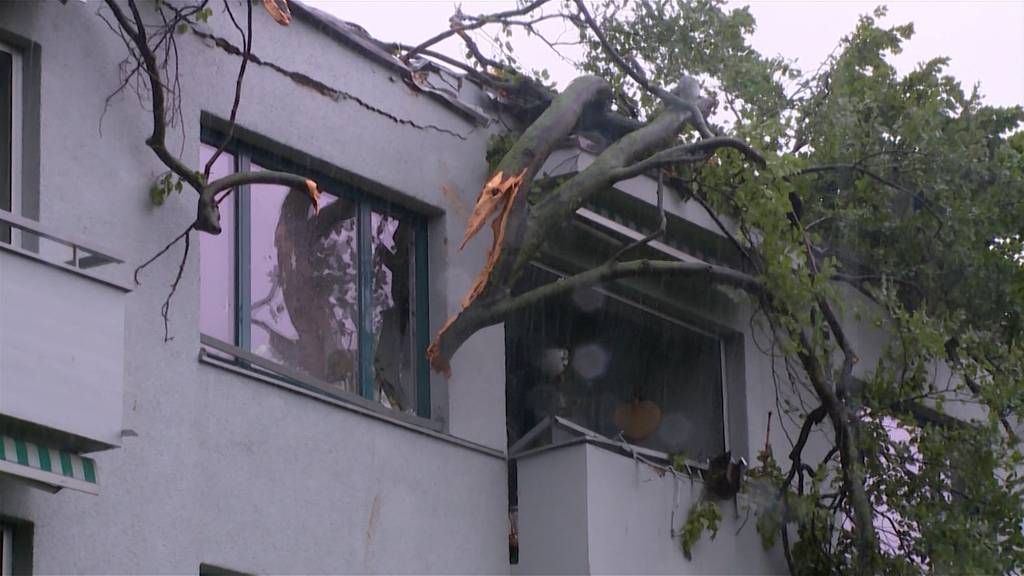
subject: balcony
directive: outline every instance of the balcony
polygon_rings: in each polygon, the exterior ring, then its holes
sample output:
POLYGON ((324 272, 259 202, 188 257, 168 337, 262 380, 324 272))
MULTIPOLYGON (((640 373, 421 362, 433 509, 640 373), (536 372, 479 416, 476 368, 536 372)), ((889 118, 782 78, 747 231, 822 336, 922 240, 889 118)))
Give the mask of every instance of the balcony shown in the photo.
POLYGON ((127 266, 107 250, 101 250, 52 231, 38 223, 0 211, 0 433, 10 453, 1 465, 24 460, 47 472, 45 462, 62 476, 72 478, 75 471, 96 480, 91 461, 83 465, 77 454, 111 448, 119 445, 122 426, 125 338, 125 295, 129 290, 127 266), (60 470, 60 462, 72 462, 73 474, 60 470))
MULTIPOLYGON (((678 534, 693 500, 702 496, 702 481, 668 473, 662 467, 650 465, 660 458, 656 453, 598 436, 558 419, 541 447, 528 448, 524 442, 511 450, 517 463, 518 507, 517 514, 518 562, 512 574, 762 574, 787 573, 786 563, 779 549, 764 550, 756 529, 753 509, 748 514, 745 496, 740 494, 737 507, 730 500, 719 503, 722 520, 715 540, 704 535, 693 548, 692 560, 685 559, 678 534)), ((537 437, 526 439, 535 446, 537 437)))

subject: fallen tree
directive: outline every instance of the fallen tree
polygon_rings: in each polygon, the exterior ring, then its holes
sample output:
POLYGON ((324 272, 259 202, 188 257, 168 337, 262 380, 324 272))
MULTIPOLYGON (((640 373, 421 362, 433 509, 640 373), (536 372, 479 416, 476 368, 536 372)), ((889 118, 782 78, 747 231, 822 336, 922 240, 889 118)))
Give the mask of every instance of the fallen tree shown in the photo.
MULTIPOLYGON (((900 77, 887 60, 912 34, 911 26, 879 27, 883 11, 864 17, 817 72, 803 73, 781 58, 764 58, 748 45, 754 22, 747 10, 728 11, 718 2, 608 1, 593 14, 582 0, 554 4, 538 0, 507 12, 476 16, 456 12, 451 28, 416 46, 388 45, 406 59, 430 57, 460 68, 514 112, 521 129, 481 190, 462 243, 466 243, 491 221, 491 246, 484 265, 459 310, 436 335, 427 353, 434 370, 446 372, 462 344, 480 330, 525 307, 573 289, 628 277, 678 277, 727 287, 753 307, 781 367, 776 383, 790 400, 784 414, 799 431, 784 471, 767 443, 755 475, 772 486, 775 497, 761 506, 757 525, 768 545, 779 535, 792 573, 1015 572, 1024 564, 1021 452, 1015 427, 1021 415, 1024 353, 1020 343, 1024 280, 1020 264, 1024 150, 1021 110, 986 107, 977 91, 966 94, 937 58, 900 77), (658 180, 659 207, 666 188, 683 192, 706 208, 744 262, 740 267, 623 258, 625 254, 665 233, 664 209, 657 229, 600 266, 520 295, 511 288, 557 228, 588 200, 618 182, 644 173, 658 180), (558 19, 575 28, 586 55, 581 76, 557 93, 520 73, 508 46, 497 56, 486 56, 472 36, 482 30, 522 28, 541 36, 540 21, 558 19), (857 379, 853 369, 864 361, 850 336, 845 300, 850 289, 872 302, 891 337, 880 358, 857 379), (576 175, 554 182, 536 178, 547 158, 568 136, 596 134, 606 141, 595 161, 576 175), (435 43, 456 35, 466 43, 470 66, 430 50, 435 43), (804 449, 812 433, 827 439, 831 448, 816 466, 807 465, 804 449), (954 402, 978 405, 980 415, 970 420, 945 409, 954 402), (941 364, 954 376, 937 383, 932 372, 941 364)), ((276 183, 303 189, 316 204, 316 184, 298 175, 266 172, 239 174, 208 182, 212 158, 201 172, 190 168, 166 150, 167 90, 176 81, 166 66, 177 28, 210 16, 206 1, 184 6, 157 4, 163 27, 148 28, 134 1, 106 0, 113 27, 129 49, 128 70, 148 80, 154 127, 147 143, 173 175, 161 187, 188 185, 198 193, 197 220, 182 235, 187 250, 190 232, 219 233, 218 194, 242 183, 276 183)), ((251 46, 252 4, 246 3, 247 27, 236 24, 243 46, 231 122, 234 118, 251 46)), ((268 11, 282 24, 288 22, 285 0, 264 0, 268 11)))

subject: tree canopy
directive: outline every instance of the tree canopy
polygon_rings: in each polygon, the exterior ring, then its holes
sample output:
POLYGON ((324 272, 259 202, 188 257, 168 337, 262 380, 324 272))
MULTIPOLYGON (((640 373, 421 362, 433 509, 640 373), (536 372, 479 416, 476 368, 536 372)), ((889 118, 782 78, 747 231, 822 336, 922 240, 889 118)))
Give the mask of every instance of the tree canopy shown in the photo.
MULTIPOLYGON (((913 35, 913 25, 883 26, 884 8, 864 16, 818 69, 804 72, 783 58, 760 55, 749 43, 756 24, 748 9, 728 9, 721 0, 607 0, 595 7, 580 0, 536 0, 504 13, 476 16, 456 12, 449 29, 418 46, 381 43, 404 59, 430 58, 456 65, 515 112, 520 124, 490 153, 496 162, 467 226, 466 242, 491 221, 493 242, 486 264, 460 309, 436 336, 428 354, 433 368, 445 372, 461 344, 484 327, 502 322, 511 312, 574 288, 626 277, 676 277, 717 284, 750 305, 779 362, 786 415, 800 429, 788 454, 774 454, 767 445, 751 475, 765 494, 755 514, 765 544, 781 543, 792 573, 1018 573, 1024 566, 1022 455, 1016 427, 1024 410, 1024 271, 1021 267, 1024 247, 1024 110, 986 106, 977 88, 966 89, 943 71, 948 61, 938 57, 901 76, 889 61, 913 35), (741 259, 737 266, 627 258, 629 251, 665 233, 665 223, 610 261, 551 284, 514 296, 511 287, 551 234, 588 200, 618 181, 643 174, 658 180, 658 194, 680 193, 704 206, 741 259), (472 35, 522 28, 536 35, 540 19, 559 19, 575 29, 585 55, 580 76, 559 93, 520 70, 513 44, 504 41, 498 54, 485 55, 472 35), (567 179, 536 178, 549 155, 568 135, 599 135, 605 145, 593 163, 567 179), (850 294, 871 303, 866 314, 886 339, 876 362, 851 336, 850 294), (456 35, 465 40, 470 66, 430 50, 437 41, 456 35), (809 461, 803 449, 817 430, 831 443, 824 459, 809 461)), ((150 80, 154 128, 148 143, 179 180, 199 192, 199 218, 188 231, 219 232, 214 196, 243 180, 294 185, 316 199, 316 184, 295 175, 272 173, 237 174, 214 183, 170 154, 163 144, 168 72, 136 6, 107 0, 108 9, 139 73, 150 80)), ((170 10, 170 31, 210 15, 205 0, 170 10)), ((252 5, 247 3, 249 20, 237 82, 240 87, 251 48, 252 5)), ((280 16, 285 0, 264 0, 280 16)))

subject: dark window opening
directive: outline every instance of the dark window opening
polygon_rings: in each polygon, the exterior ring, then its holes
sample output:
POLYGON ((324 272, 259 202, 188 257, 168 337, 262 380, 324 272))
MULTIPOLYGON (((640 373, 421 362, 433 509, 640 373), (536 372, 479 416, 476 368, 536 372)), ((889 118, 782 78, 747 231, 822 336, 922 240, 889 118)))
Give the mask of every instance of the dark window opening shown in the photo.
MULTIPOLYGON (((621 436, 639 446, 701 461, 725 452, 722 341, 666 316, 639 307, 595 289, 585 289, 518 312, 506 322, 507 399, 509 444, 513 443, 548 416, 559 416, 611 439, 621 436)), ((558 275, 532 266, 522 277, 514 291, 519 292, 554 281, 558 275)))
POLYGON ((0 522, 0 576, 23 575, 28 575, 32 574, 33 554, 33 525, 28 522, 11 518, 3 518, 0 522))

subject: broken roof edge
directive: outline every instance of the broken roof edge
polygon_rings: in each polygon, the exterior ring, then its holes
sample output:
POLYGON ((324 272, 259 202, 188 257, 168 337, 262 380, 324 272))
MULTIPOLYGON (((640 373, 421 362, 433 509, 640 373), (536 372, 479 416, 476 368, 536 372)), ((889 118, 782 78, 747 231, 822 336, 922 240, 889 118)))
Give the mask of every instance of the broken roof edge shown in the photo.
POLYGON ((479 108, 462 100, 459 94, 426 86, 416 80, 415 73, 420 72, 429 67, 429 72, 454 76, 477 85, 470 77, 450 70, 430 60, 420 59, 424 64, 415 67, 408 65, 386 49, 388 43, 374 38, 367 31, 357 24, 343 20, 298 0, 291 0, 291 7, 293 14, 327 35, 332 39, 378 64, 400 75, 405 83, 413 89, 429 96, 477 125, 484 126, 491 124, 492 118, 479 108))

